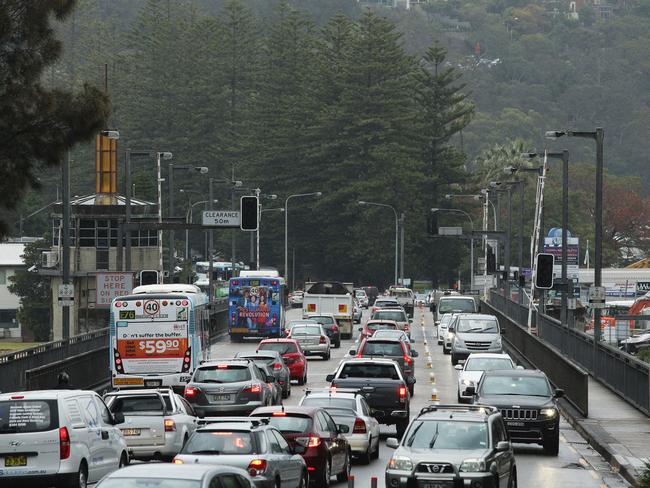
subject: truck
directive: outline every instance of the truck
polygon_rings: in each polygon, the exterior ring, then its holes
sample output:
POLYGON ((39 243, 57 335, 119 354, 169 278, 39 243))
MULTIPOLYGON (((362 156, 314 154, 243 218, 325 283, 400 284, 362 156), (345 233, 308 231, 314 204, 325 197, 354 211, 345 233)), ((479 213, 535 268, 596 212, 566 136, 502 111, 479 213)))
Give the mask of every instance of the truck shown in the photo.
POLYGON ((389 289, 389 293, 392 297, 396 298, 399 304, 403 307, 406 312, 408 316, 412 318, 414 314, 415 296, 413 292, 410 288, 403 287, 391 286, 389 289))
POLYGON ((353 303, 353 283, 344 283, 333 281, 321 281, 317 282, 307 282, 304 287, 303 304, 303 318, 307 319, 312 315, 333 314, 337 322, 340 332, 341 338, 346 339, 352 338, 353 328, 353 312, 354 308, 353 303))

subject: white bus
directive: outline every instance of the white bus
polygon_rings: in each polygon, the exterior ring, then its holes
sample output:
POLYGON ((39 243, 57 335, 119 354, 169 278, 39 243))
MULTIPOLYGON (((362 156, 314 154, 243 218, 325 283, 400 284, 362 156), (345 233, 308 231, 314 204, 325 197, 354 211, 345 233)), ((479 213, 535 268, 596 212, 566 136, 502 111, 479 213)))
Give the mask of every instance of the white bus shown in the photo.
POLYGON ((196 285, 182 284, 158 284, 135 287, 132 294, 114 299, 111 304, 110 325, 110 366, 112 373, 112 387, 117 388, 157 387, 170 386, 181 391, 189 380, 196 366, 209 358, 209 320, 208 297, 196 285))

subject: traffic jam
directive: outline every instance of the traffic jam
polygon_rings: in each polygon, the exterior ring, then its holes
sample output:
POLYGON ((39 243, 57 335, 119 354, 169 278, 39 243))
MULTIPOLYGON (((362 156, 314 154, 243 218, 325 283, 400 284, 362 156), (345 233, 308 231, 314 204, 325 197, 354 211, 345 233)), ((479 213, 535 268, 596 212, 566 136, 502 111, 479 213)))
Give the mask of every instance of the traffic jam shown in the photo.
POLYGON ((353 482, 356 472, 368 466, 381 485, 392 488, 517 487, 518 471, 513 443, 536 445, 548 456, 558 456, 560 441, 560 416, 556 402, 564 393, 553 387, 543 372, 524 368, 503 352, 502 335, 506 332, 494 316, 479 313, 479 298, 448 291, 416 296, 409 288, 392 286, 380 295, 376 287, 354 288, 351 283, 327 282, 305 283, 305 289, 285 296, 284 279, 252 271, 230 280, 228 335, 211 348, 207 331, 207 298, 195 285, 151 285, 136 287, 131 295, 118 298, 112 303, 110 363, 113 388, 102 396, 93 391, 78 390, 63 381, 56 390, 0 393, 0 478, 3 486, 34 486, 123 488, 144 487, 301 488, 353 482), (447 357, 457 376, 457 398, 438 399, 429 384, 419 385, 416 376, 437 374, 430 361, 433 355, 447 357), (426 359, 415 348, 422 346, 426 349, 426 359))

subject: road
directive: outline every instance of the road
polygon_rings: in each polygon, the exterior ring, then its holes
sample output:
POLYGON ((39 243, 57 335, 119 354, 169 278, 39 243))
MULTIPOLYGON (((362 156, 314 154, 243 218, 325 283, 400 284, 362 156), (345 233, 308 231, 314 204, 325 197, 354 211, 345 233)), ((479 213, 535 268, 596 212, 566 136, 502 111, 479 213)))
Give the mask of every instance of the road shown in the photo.
MULTIPOLYGON (((612 487, 617 488, 629 486, 621 477, 611 471, 610 465, 579 436, 563 418, 561 425, 561 440, 559 456, 553 457, 544 454, 540 446, 515 444, 515 451, 518 469, 519 487, 567 488, 571 487, 590 488, 612 487)), ((439 402, 444 403, 456 403, 457 390, 456 371, 451 364, 450 357, 443 354, 435 336, 432 314, 425 309, 416 309, 412 334, 415 349, 421 354, 416 361, 416 384, 411 406, 412 415, 418 412, 422 407, 431 403, 432 388, 436 388, 439 402), (425 346, 430 350, 432 361, 432 369, 425 368, 425 346), (431 384, 429 375, 434 372, 435 384, 431 384)), ((340 349, 332 349, 331 359, 327 361, 317 358, 310 358, 308 369, 308 387, 326 387, 325 375, 334 371, 338 363, 347 353, 353 344, 353 340, 343 341, 340 349)), ((371 476, 378 476, 378 488, 384 487, 383 473, 393 451, 382 444, 379 459, 366 466, 355 464, 351 473, 355 476, 355 486, 369 487, 371 476)), ((254 351, 258 343, 252 342, 233 344, 227 339, 212 346, 211 355, 213 359, 232 357, 234 349, 242 351, 254 351)), ((304 389, 293 383, 291 397, 285 400, 286 405, 298 404, 304 389)), ((382 437, 386 438, 395 433, 394 427, 382 427, 382 437)), ((300 318, 300 309, 288 311, 287 320, 300 318)), ((365 310, 363 321, 368 317, 365 310)))

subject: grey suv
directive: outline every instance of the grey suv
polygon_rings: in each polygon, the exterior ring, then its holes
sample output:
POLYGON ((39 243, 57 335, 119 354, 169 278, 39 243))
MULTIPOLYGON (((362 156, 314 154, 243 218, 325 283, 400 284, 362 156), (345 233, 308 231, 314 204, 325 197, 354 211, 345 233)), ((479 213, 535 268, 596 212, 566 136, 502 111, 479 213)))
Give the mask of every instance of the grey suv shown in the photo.
POLYGON ((256 362, 263 362, 268 366, 276 380, 276 384, 281 387, 283 399, 289 397, 291 393, 290 374, 289 368, 285 363, 280 353, 276 351, 268 350, 259 350, 252 352, 238 352, 234 358, 244 358, 251 359, 256 362))
POLYGON ((497 408, 459 405, 432 405, 422 409, 417 417, 413 419, 400 443, 396 438, 387 438, 387 447, 396 449, 385 470, 385 485, 392 488, 421 487, 470 487, 493 488, 506 487, 513 488, 517 486, 517 473, 514 453, 501 415, 497 408))
POLYGON ((273 391, 267 384, 275 382, 275 378, 266 374, 251 359, 239 358, 212 361, 201 364, 195 371, 190 381, 185 387, 184 396, 193 407, 199 417, 224 414, 249 415, 252 411, 261 406, 271 405, 273 391))
POLYGON ((451 339, 451 361, 454 366, 461 360, 466 359, 471 353, 502 353, 502 344, 501 335, 502 331, 499 326, 499 322, 495 316, 483 314, 470 314, 462 313, 453 318, 448 327, 447 339, 451 339))

